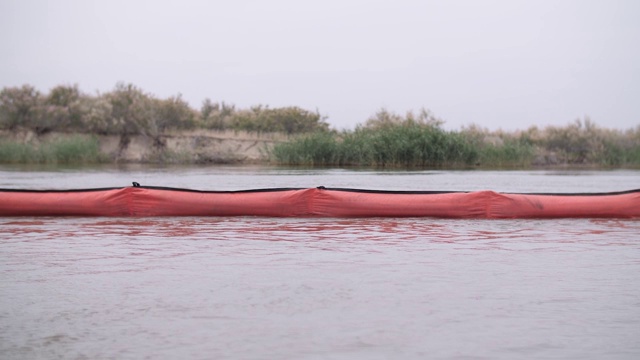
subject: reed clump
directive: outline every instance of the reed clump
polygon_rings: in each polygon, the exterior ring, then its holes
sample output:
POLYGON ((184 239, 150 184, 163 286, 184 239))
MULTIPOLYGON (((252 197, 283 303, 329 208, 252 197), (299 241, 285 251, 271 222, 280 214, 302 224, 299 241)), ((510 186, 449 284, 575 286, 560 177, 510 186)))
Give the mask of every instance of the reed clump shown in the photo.
POLYGON ((364 166, 387 167, 414 167, 465 166, 473 164, 477 161, 479 155, 476 149, 468 144, 465 137, 459 133, 442 130, 440 121, 424 110, 416 116, 410 112, 403 118, 383 110, 365 124, 357 127, 354 131, 332 132, 318 132, 297 138, 291 142, 277 145, 273 150, 272 155, 278 163, 292 165, 323 166, 364 166))
POLYGON ((475 125, 468 126, 470 127, 465 127, 459 132, 462 137, 466 139, 467 144, 475 149, 478 155, 475 165, 482 167, 509 168, 523 168, 531 166, 535 160, 536 146, 525 136, 523 136, 519 133, 511 133, 500 131, 490 131, 475 125))
POLYGON ((0 141, 0 163, 11 164, 93 164, 105 162, 107 159, 100 151, 99 145, 97 139, 91 136, 74 135, 55 139, 38 144, 30 144, 13 141, 0 141))

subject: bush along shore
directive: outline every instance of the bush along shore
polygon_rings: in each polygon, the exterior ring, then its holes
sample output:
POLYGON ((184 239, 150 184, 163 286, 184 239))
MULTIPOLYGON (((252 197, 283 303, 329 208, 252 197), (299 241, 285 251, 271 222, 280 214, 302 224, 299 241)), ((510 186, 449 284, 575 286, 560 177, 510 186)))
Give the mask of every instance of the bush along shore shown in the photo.
POLYGON ((130 84, 118 83, 112 91, 102 94, 89 95, 80 91, 76 85, 60 85, 43 94, 29 85, 4 88, 0 91, 0 163, 92 164, 124 161, 160 163, 236 163, 257 162, 302 166, 349 166, 407 168, 528 168, 542 166, 640 167, 640 126, 625 131, 600 128, 587 118, 559 127, 550 126, 542 129, 534 126, 526 130, 510 132, 488 130, 474 124, 454 132, 443 129, 443 122, 425 110, 398 115, 382 109, 355 130, 333 131, 318 111, 310 111, 296 107, 271 108, 261 105, 239 110, 233 105, 205 100, 200 109, 193 109, 178 95, 165 99, 160 99, 130 84))
POLYGON ((293 106, 276 108, 260 105, 243 110, 223 102, 215 103, 206 98, 200 109, 193 109, 178 95, 161 100, 133 85, 120 83, 109 93, 91 95, 81 92, 76 85, 63 85, 55 87, 47 93, 42 93, 30 85, 3 88, 0 92, 0 163, 82 163, 111 162, 228 163, 268 161, 268 151, 274 142, 285 141, 290 135, 329 130, 329 125, 319 113, 293 106), (65 152, 50 150, 59 148, 74 148, 80 153, 71 157, 65 152), (101 153, 95 154, 96 143, 101 153), (114 150, 113 139, 117 138, 114 150))
POLYGON ((588 119, 578 120, 563 127, 530 128, 524 131, 507 132, 501 131, 489 131, 478 126, 468 126, 459 131, 447 131, 442 128, 442 122, 424 110, 416 116, 410 112, 402 116, 382 110, 364 124, 351 131, 335 132, 319 132, 303 135, 291 141, 276 145, 272 152, 274 159, 281 164, 316 166, 354 166, 408 168, 468 168, 473 167, 496 168, 521 168, 561 166, 580 167, 588 166, 610 168, 628 167, 635 168, 640 167, 640 127, 624 131, 599 128, 588 119))

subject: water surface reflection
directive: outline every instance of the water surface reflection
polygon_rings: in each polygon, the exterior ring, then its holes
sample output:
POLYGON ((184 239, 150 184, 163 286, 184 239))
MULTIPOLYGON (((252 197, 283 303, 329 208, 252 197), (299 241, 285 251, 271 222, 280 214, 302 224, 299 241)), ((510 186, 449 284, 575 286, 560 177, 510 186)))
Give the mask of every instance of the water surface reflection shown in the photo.
MULTIPOLYGON (((7 358, 217 358, 222 359, 289 358, 405 358, 486 359, 547 358, 636 359, 640 354, 640 221, 608 219, 504 220, 386 219, 306 219, 243 217, 221 218, 0 218, 0 353, 7 358)), ((154 184, 209 189, 255 184, 259 187, 319 184, 370 188, 455 189, 469 183, 468 175, 435 173, 402 175, 321 171, 309 175, 291 174, 223 173, 210 182, 212 169, 199 169, 167 180, 164 169, 154 173, 34 174, 16 172, 1 178, 5 186, 76 186, 67 180, 80 178, 85 184, 114 184, 118 179, 145 176, 154 184)), ((476 186, 539 192, 549 189, 583 191, 633 188, 638 175, 603 173, 573 176, 494 172, 478 174, 476 186)))

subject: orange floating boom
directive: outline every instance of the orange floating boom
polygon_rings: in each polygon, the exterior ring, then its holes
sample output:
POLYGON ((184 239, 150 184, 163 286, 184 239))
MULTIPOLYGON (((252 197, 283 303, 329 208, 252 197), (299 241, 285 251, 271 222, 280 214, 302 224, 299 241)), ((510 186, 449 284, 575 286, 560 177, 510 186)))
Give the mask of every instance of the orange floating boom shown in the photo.
POLYGON ((133 187, 72 190, 22 190, 0 189, 0 216, 98 216, 121 217, 188 216, 251 216, 274 217, 419 217, 500 219, 513 218, 640 218, 640 189, 620 192, 575 194, 534 194, 500 193, 492 191, 457 192, 409 191, 387 191, 329 188, 322 187, 305 189, 289 188, 246 190, 242 191, 204 191, 159 187, 135 186, 133 187))

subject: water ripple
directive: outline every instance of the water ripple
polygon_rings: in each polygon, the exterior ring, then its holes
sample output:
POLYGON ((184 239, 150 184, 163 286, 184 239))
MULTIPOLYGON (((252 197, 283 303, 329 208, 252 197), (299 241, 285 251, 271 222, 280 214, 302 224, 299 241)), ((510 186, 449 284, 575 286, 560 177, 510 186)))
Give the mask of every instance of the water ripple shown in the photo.
POLYGON ((640 221, 572 219, 550 220, 466 220, 373 218, 369 219, 283 219, 242 217, 234 218, 26 218, 16 219, 0 218, 0 351, 11 358, 69 357, 74 358, 155 358, 162 357, 219 358, 294 357, 307 358, 434 357, 445 358, 471 356, 494 358, 571 356, 632 358, 639 354, 640 315, 637 311, 640 294, 640 221))

